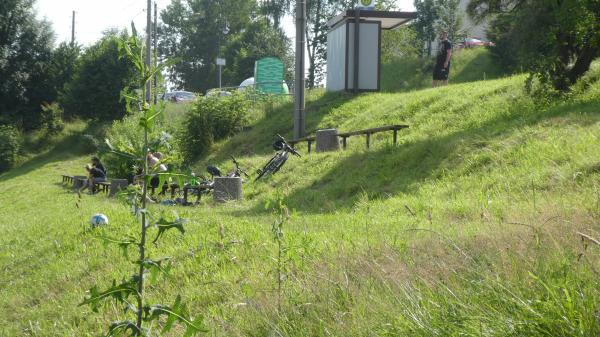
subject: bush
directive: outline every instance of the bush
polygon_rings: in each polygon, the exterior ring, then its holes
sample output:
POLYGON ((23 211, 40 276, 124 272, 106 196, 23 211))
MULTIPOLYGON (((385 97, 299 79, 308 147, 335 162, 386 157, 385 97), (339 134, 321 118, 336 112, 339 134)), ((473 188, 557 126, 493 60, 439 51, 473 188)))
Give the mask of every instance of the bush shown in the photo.
POLYGON ((233 135, 243 127, 247 120, 249 103, 244 94, 238 93, 234 93, 233 95, 224 97, 213 97, 197 100, 194 107, 184 123, 182 133, 180 137, 181 147, 187 161, 206 153, 214 142, 233 135))
POLYGON ((21 143, 20 139, 20 135, 17 129, 13 127, 0 125, 0 172, 6 171, 12 167, 15 163, 17 159, 21 143))
MULTIPOLYGON (((122 152, 137 153, 139 158, 143 158, 143 145, 144 141, 143 134, 138 127, 139 119, 139 114, 133 114, 128 116, 122 120, 113 122, 113 124, 106 134, 106 139, 114 149, 122 152)), ((182 161, 179 148, 172 141, 171 133, 173 130, 164 123, 158 122, 154 129, 149 135, 149 139, 157 139, 148 145, 153 153, 157 151, 170 154, 168 158, 164 158, 160 161, 166 163, 173 169, 177 169, 181 167, 182 161)), ((103 162, 106 167, 110 177, 128 179, 131 181, 136 170, 141 167, 141 160, 134 158, 128 158, 114 153, 106 146, 100 146, 100 156, 103 162)))
POLYGON ((64 129, 63 115, 63 111, 59 104, 55 102, 50 104, 44 102, 41 107, 42 110, 41 119, 42 126, 47 130, 48 134, 56 134, 60 132, 64 129))

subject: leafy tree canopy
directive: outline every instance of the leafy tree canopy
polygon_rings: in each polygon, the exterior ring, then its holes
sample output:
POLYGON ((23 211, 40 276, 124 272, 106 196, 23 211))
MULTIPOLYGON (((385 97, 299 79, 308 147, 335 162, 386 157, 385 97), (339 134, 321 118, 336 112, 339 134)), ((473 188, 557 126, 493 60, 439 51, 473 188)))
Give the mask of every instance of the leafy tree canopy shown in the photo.
POLYGON ((469 14, 476 19, 491 18, 490 36, 496 41, 495 53, 504 61, 515 66, 523 66, 536 78, 560 91, 566 91, 588 70, 592 61, 600 55, 600 0, 472 0, 468 7, 469 14))
POLYGON ((10 123, 27 129, 36 127, 38 123, 41 102, 54 100, 56 95, 49 71, 49 63, 52 57, 52 49, 54 41, 54 35, 49 22, 37 20, 33 8, 34 0, 1 0, 0 6, 0 123, 10 123))
POLYGON ((173 0, 167 8, 160 13, 162 23, 159 27, 159 44, 160 54, 164 57, 180 57, 181 61, 172 67, 169 76, 170 81, 180 88, 193 91, 204 91, 217 86, 217 68, 214 62, 221 48, 231 39, 244 31, 253 19, 257 18, 257 3, 253 0, 173 0))
POLYGON ((67 84, 61 99, 66 115, 99 120, 110 120, 122 118, 126 112, 125 102, 122 101, 120 95, 122 88, 130 86, 136 83, 137 77, 135 67, 130 60, 120 57, 118 43, 119 38, 126 39, 128 35, 126 31, 120 32, 112 30, 106 32, 103 38, 85 50, 75 68, 72 81, 67 84))

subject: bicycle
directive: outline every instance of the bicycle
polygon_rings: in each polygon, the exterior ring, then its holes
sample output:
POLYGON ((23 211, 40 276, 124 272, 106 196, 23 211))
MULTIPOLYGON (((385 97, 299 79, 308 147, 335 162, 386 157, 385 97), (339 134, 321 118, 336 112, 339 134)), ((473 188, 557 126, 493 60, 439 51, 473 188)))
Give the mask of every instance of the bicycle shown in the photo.
POLYGON ((227 177, 242 177, 243 174, 246 178, 249 178, 249 176, 247 173, 247 172, 240 168, 239 162, 237 162, 236 158, 232 156, 230 156, 230 157, 232 161, 235 166, 235 169, 227 174, 227 177))
MULTIPOLYGON (((214 190, 214 181, 215 177, 222 177, 223 175, 221 170, 217 167, 213 165, 207 166, 207 171, 211 176, 210 180, 203 177, 202 176, 200 181, 193 184, 186 184, 183 189, 184 195, 183 200, 183 204, 186 205, 190 204, 187 200, 190 190, 192 194, 197 196, 196 204, 199 204, 202 194, 208 194, 214 190)), ((240 168, 239 162, 232 156, 230 156, 233 162, 235 167, 233 171, 229 172, 225 177, 240 177, 243 175, 249 178, 249 176, 244 170, 240 168)))
POLYGON ((290 153, 299 157, 302 157, 296 150, 289 145, 281 135, 277 134, 278 140, 273 143, 273 148, 278 151, 267 163, 263 168, 257 171, 258 175, 255 181, 259 180, 263 176, 271 174, 272 175, 278 172, 288 159, 290 153))

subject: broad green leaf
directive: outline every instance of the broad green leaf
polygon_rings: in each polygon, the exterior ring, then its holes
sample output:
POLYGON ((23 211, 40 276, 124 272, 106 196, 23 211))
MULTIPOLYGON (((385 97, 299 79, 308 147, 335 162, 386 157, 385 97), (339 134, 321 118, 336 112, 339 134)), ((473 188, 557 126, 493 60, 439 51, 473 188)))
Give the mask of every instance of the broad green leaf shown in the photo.
POLYGON ((80 303, 79 306, 86 305, 91 305, 92 311, 97 312, 100 305, 104 300, 112 298, 114 300, 120 303, 124 302, 131 296, 138 298, 141 296, 137 290, 137 277, 135 276, 130 279, 118 285, 116 284, 116 280, 113 280, 112 286, 108 289, 102 292, 100 292, 96 286, 90 289, 90 296, 80 303))
POLYGON ((172 221, 166 220, 165 218, 161 218, 153 225, 158 228, 158 233, 152 243, 156 243, 161 236, 167 231, 171 229, 177 229, 181 234, 185 233, 184 227, 185 219, 179 218, 179 217, 172 221))
POLYGON ((128 320, 126 321, 120 321, 114 322, 109 326, 109 330, 105 337, 117 336, 127 332, 128 330, 132 332, 130 332, 129 336, 135 336, 140 335, 141 332, 135 324, 134 322, 128 320))

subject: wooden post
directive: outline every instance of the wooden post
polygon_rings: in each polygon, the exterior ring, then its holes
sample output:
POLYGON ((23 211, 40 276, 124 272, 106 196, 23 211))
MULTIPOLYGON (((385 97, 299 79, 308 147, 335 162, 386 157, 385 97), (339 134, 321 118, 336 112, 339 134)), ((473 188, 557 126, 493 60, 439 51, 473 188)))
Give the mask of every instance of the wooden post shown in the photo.
POLYGON ((398 129, 394 129, 393 132, 393 144, 396 145, 397 143, 397 135, 398 129))
POLYGON ((347 143, 347 137, 343 136, 342 139, 343 137, 343 149, 346 149, 347 143))
POLYGON ((370 138, 371 134, 370 133, 366 133, 366 144, 367 148, 370 148, 370 138))

